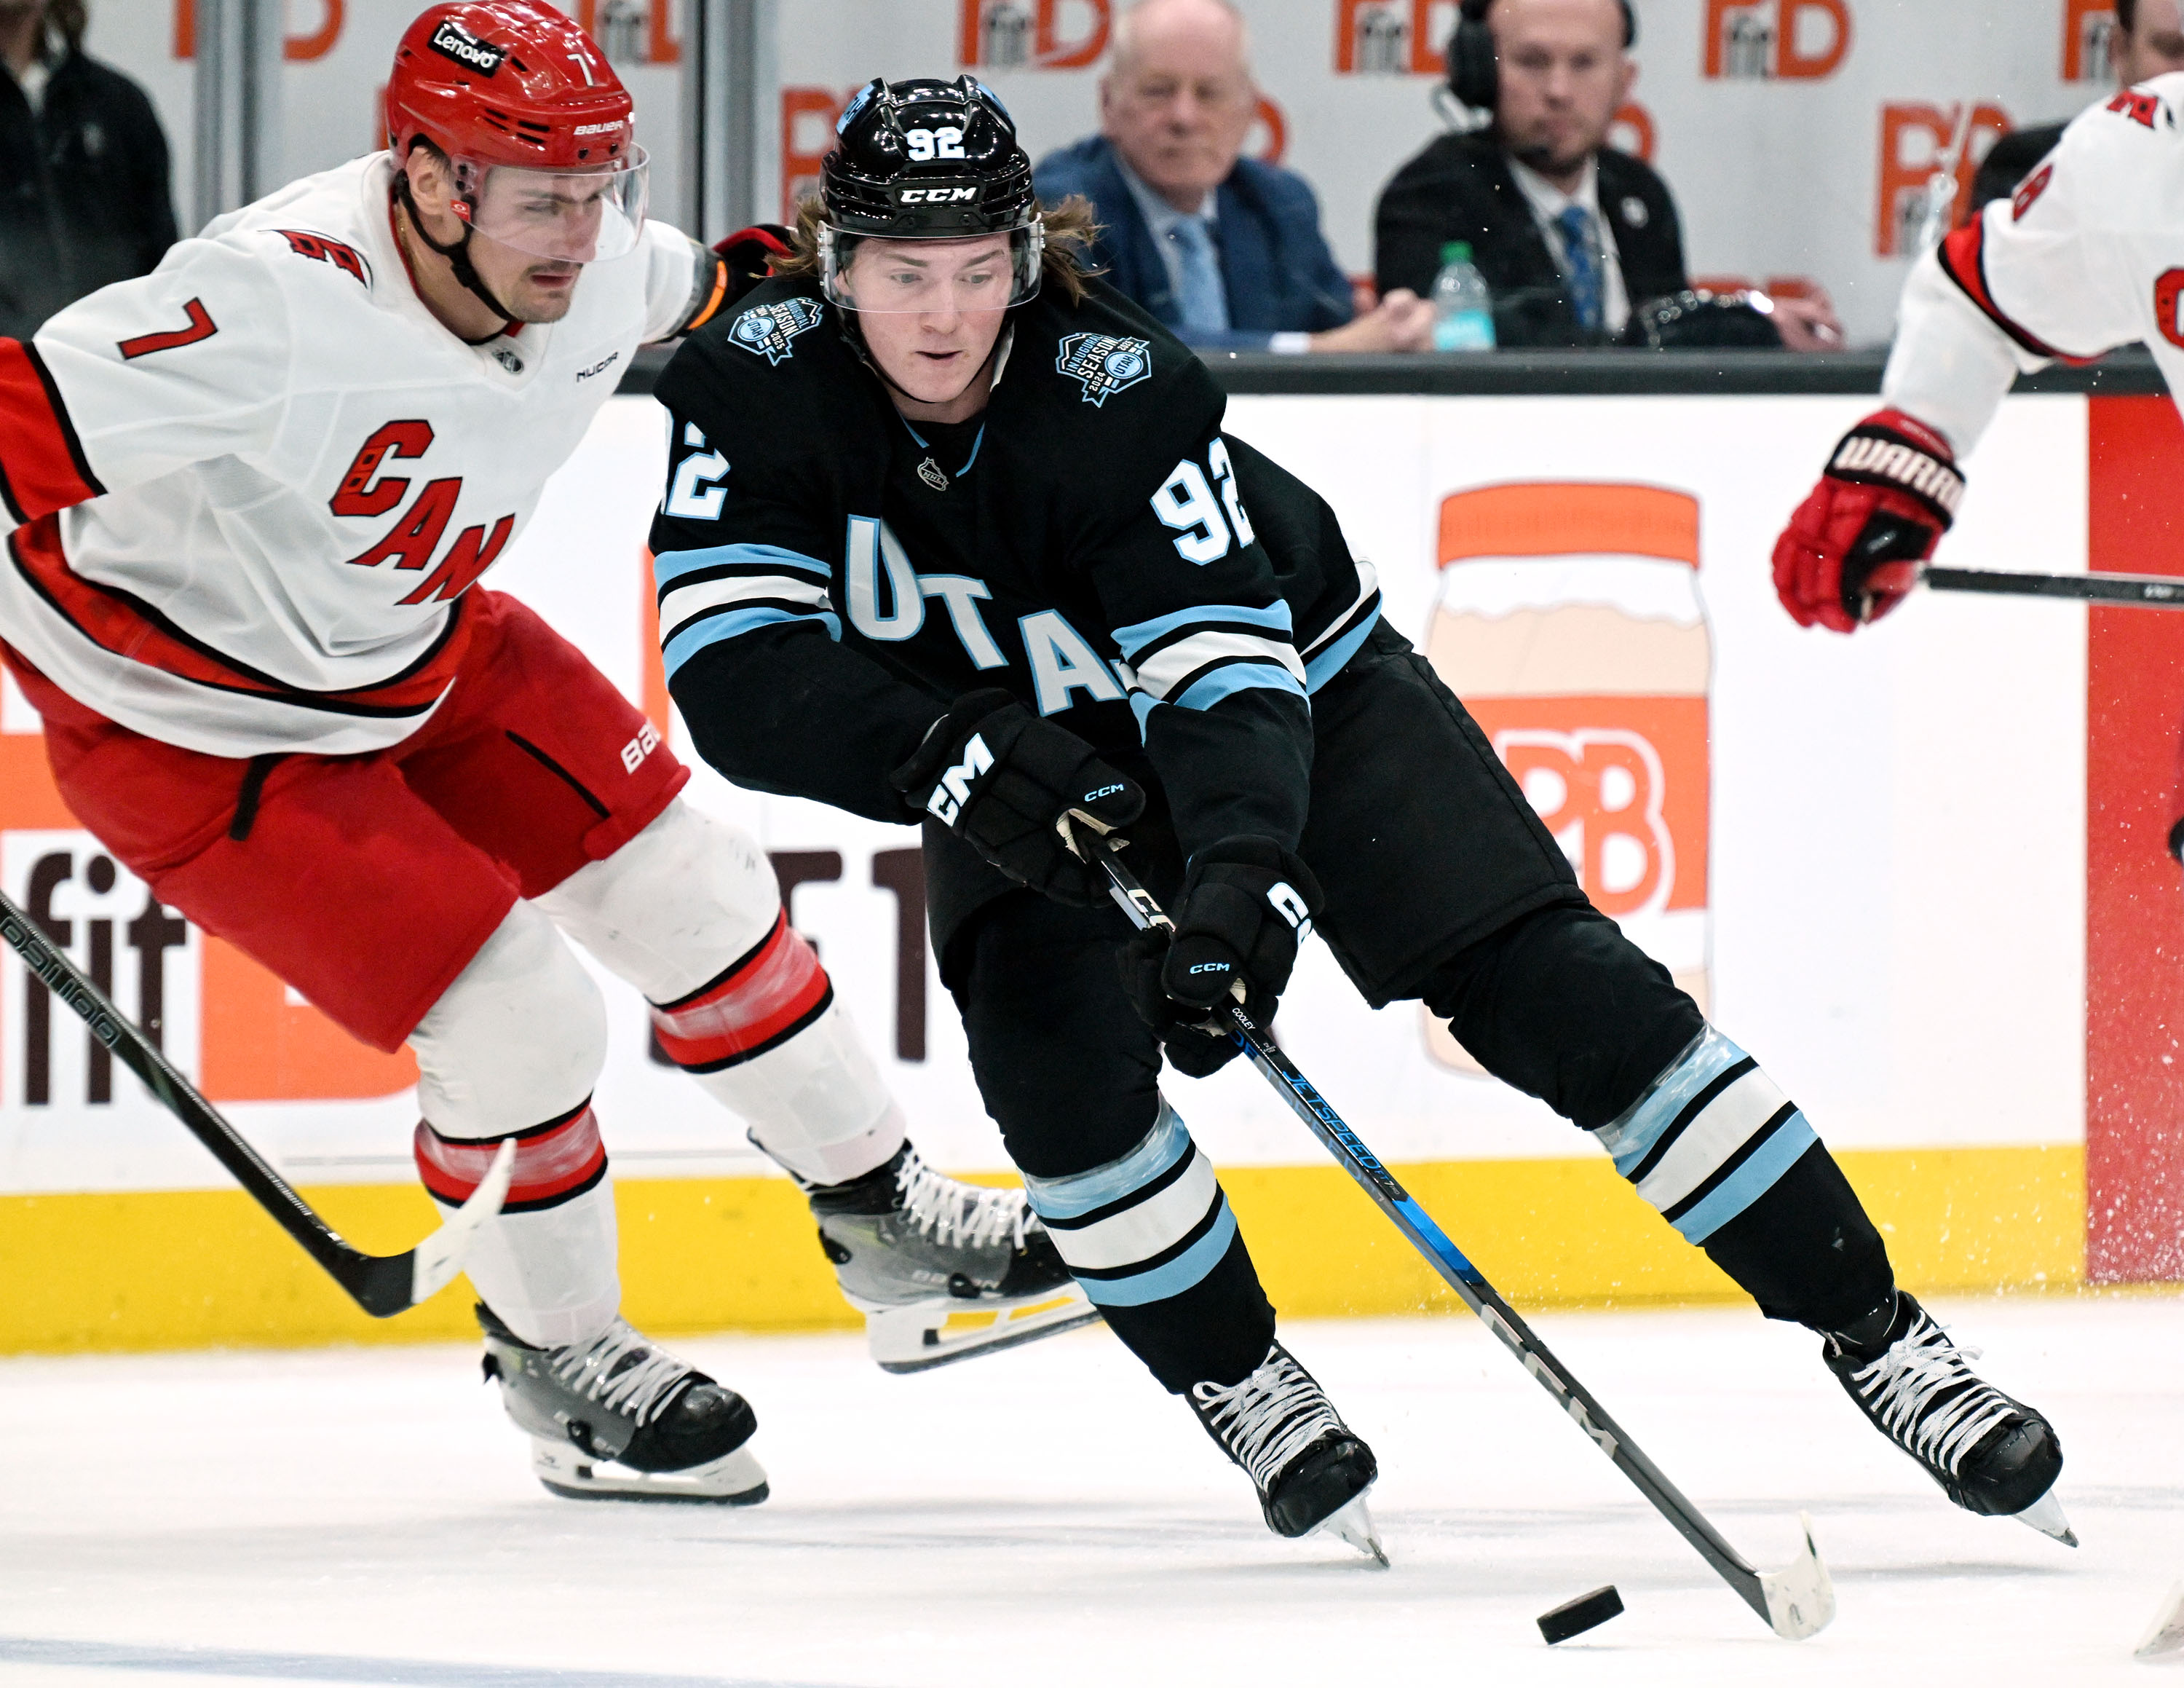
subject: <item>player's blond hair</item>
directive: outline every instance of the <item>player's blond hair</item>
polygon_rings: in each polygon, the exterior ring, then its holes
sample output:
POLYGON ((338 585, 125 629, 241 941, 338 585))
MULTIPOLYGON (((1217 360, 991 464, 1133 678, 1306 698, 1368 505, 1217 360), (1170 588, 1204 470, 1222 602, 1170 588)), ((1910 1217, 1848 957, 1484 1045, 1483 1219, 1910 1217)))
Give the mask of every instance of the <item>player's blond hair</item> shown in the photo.
MULTIPOLYGON (((1098 226, 1091 204, 1083 194, 1072 194, 1051 209, 1041 206, 1039 214, 1045 236, 1041 283, 1059 288, 1073 305, 1084 297, 1085 278, 1098 272, 1085 256, 1098 226)), ((792 255, 773 260, 770 267, 774 276, 816 278, 820 275, 819 230, 826 217, 822 201, 814 195, 800 201, 791 237, 792 255)))

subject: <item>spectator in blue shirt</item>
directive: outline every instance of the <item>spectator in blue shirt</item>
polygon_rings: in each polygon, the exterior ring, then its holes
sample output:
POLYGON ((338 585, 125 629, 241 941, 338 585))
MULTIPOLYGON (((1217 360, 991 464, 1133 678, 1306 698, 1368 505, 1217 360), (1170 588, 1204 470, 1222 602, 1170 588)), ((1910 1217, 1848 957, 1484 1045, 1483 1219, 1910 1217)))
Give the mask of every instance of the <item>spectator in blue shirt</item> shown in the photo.
POLYGON ((1111 282, 1195 346, 1244 350, 1396 351, 1426 349, 1431 344, 1431 307, 1407 289, 1397 289, 1362 316, 1355 311, 1351 288, 1320 232, 1318 203, 1309 186, 1295 173, 1240 156, 1257 108, 1244 21, 1229 0, 1140 0, 1116 20, 1112 56, 1100 85, 1102 134, 1045 157, 1034 173, 1039 196, 1049 206, 1075 193, 1089 198, 1102 226, 1090 254, 1111 282))

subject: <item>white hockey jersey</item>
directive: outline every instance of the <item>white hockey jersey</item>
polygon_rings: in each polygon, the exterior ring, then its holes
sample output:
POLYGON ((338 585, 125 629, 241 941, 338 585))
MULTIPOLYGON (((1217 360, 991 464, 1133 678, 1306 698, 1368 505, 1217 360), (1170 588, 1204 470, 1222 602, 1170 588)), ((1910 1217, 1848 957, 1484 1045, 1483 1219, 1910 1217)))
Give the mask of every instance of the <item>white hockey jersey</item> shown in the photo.
POLYGON ((391 163, 383 152, 295 183, 176 245, 152 275, 109 287, 54 316, 28 344, 0 339, 0 495, 14 525, 0 570, 0 638, 82 703, 139 733, 214 756, 370 752, 404 740, 435 709, 464 653, 463 595, 526 525, 549 474, 571 455, 640 343, 668 338, 709 309, 717 260, 671 226, 649 223, 634 254, 586 268, 565 318, 470 346, 432 317, 415 292, 390 222, 391 163))
POLYGON ((1977 443, 2017 372, 2054 361, 2087 361, 2117 346, 2141 341, 2150 349, 2175 396, 2184 389, 2184 73, 2169 74, 2123 92, 2080 115, 2009 200, 1997 200, 1919 263, 1905 288, 1897 338, 1883 385, 1886 401, 1940 429, 1962 457, 1977 443))

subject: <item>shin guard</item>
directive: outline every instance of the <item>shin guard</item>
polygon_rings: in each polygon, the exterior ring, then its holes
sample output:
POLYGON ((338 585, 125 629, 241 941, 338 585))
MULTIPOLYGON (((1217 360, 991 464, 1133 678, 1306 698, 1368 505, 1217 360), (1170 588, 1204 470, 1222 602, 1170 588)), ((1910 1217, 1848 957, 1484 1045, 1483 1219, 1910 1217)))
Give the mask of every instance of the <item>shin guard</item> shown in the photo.
POLYGON ((860 1040, 836 1002, 830 981, 808 942, 788 926, 785 910, 759 943, 698 991, 670 1003, 653 1004, 652 1019, 662 1049, 716 1098, 744 1118, 755 1144, 809 1184, 844 1183, 885 1164, 903 1144, 904 1121, 860 1040))
POLYGON ((1713 1232, 1752 1205, 1819 1140, 1801 1112, 1741 1048, 1708 1026, 1623 1115, 1596 1132, 1621 1174, 1692 1244, 1703 1244, 1713 1232))
MULTIPOLYGON (((588 1100, 570 1114, 511 1136, 517 1144, 513 1182, 500 1217, 479 1233, 464 1267, 480 1296, 511 1331, 533 1346, 552 1348, 588 1341, 611 1323, 620 1305, 616 1218, 606 1155, 588 1100)), ((421 1179, 437 1203, 458 1206, 476 1188, 502 1139, 450 1139, 421 1121, 415 1135, 414 1153, 421 1179)))
POLYGON ((1200 1381, 1233 1383, 1253 1371, 1272 1341, 1274 1321, 1212 1167, 1164 1098, 1152 1131, 1127 1154, 1105 1165, 1061 1177, 1025 1177, 1026 1195, 1086 1296, 1167 1387, 1178 1393, 1200 1381))

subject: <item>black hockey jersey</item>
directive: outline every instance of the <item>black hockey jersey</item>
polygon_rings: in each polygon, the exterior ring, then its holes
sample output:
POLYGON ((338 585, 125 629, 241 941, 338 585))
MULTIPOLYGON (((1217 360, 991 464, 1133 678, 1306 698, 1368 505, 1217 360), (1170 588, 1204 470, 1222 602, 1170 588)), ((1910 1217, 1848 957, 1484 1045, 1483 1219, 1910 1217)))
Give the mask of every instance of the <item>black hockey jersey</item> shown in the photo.
POLYGON ((1078 734, 1164 799, 1184 853, 1231 833, 1258 833, 1294 847, 1304 821, 1312 753, 1307 692, 1351 659, 1378 620, 1379 598, 1369 566, 1351 561, 1330 511, 1304 485, 1221 429, 1225 399, 1197 359, 1149 316, 1095 282, 1079 302, 1052 286, 1012 314, 989 406, 974 422, 945 428, 906 421, 811 282, 775 279, 683 344, 655 387, 671 418, 670 485, 652 531, 666 673, 702 755, 731 780, 892 821, 914 820, 886 780, 956 696, 995 685, 1078 734))

